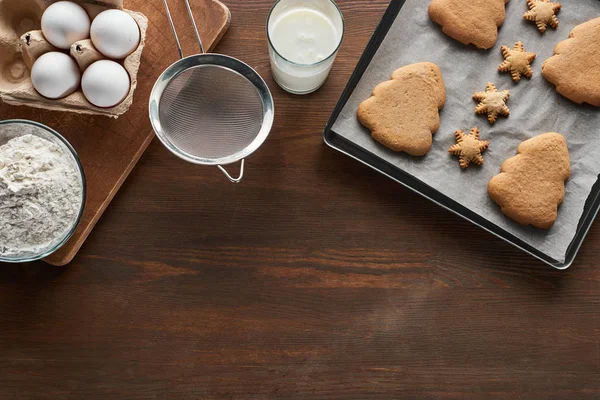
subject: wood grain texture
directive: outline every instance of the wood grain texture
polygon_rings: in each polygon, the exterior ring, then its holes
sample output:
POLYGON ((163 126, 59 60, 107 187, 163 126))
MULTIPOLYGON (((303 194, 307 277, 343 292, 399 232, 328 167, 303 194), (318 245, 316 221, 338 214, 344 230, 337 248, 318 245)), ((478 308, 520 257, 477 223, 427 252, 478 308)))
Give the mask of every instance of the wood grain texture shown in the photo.
MULTIPOLYGON (((141 66, 138 77, 138 85, 134 97, 134 104, 128 112, 117 120, 99 116, 84 116, 75 114, 44 111, 26 107, 13 107, 0 103, 0 115, 2 119, 19 118, 41 122, 63 134, 74 146, 82 161, 87 179, 87 203, 82 220, 75 233, 66 245, 46 259, 48 263, 59 266, 67 264, 72 260, 107 207, 155 135, 148 119, 148 99, 155 81, 165 68, 176 60, 177 50, 165 12, 162 1, 129 0, 124 2, 125 8, 144 13, 150 20, 141 66)), ((210 51, 219 41, 229 26, 231 15, 226 6, 216 0, 193 0, 192 6, 206 48, 210 51)), ((178 29, 183 48, 192 54, 199 52, 184 2, 172 1, 171 10, 178 29)))
MULTIPOLYGON (((264 25, 272 0, 227 0, 234 21, 216 51, 235 56, 255 67, 271 87, 276 103, 275 128, 263 147, 248 159, 246 180, 241 185, 230 185, 217 169, 192 166, 174 157, 156 141, 151 144, 70 267, 51 267, 42 263, 3 266, 0 270, 0 399, 359 399, 597 399, 600 395, 600 228, 594 225, 573 268, 558 272, 322 144, 321 131, 387 3, 382 0, 340 0, 347 22, 346 38, 329 80, 321 90, 304 98, 288 95, 276 86, 270 74, 264 25)), ((164 31, 164 57, 174 60, 168 31, 164 31)))

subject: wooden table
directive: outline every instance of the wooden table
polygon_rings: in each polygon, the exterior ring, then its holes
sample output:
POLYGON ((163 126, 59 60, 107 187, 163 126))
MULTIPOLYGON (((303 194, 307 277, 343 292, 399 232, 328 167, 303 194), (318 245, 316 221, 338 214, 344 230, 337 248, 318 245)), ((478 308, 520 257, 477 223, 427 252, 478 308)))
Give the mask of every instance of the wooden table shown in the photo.
POLYGON ((388 399, 397 398, 508 399, 597 399, 600 395, 600 225, 594 225, 574 266, 566 272, 557 272, 363 166, 325 147, 320 134, 355 64, 386 7, 386 0, 340 0, 347 22, 347 34, 330 80, 318 93, 304 97, 289 96, 273 83, 268 63, 264 21, 273 0, 227 0, 233 16, 232 26, 216 50, 243 59, 258 70, 272 88, 276 103, 276 125, 264 146, 248 160, 246 180, 240 185, 230 185, 216 168, 195 167, 178 160, 154 141, 70 267, 58 268, 39 263, 18 266, 2 265, 0 279, 0 399, 388 399))

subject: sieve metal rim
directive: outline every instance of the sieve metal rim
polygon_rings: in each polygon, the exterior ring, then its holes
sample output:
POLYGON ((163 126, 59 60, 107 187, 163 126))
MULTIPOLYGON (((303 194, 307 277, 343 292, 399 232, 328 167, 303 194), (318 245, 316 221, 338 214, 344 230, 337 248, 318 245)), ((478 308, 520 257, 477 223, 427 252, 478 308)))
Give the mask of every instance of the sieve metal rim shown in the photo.
POLYGON ((216 166, 233 164, 247 157, 256 151, 266 140, 272 128, 274 120, 274 103, 272 95, 266 83, 254 69, 245 63, 235 58, 221 54, 206 53, 188 56, 173 63, 161 74, 155 83, 150 95, 149 108, 150 121, 156 135, 164 146, 172 153, 181 159, 199 165, 216 166), (259 132, 249 146, 242 150, 229 156, 213 159, 195 156, 181 150, 173 144, 163 130, 159 115, 161 98, 166 88, 181 74, 187 70, 202 66, 213 66, 223 68, 240 75, 249 81, 257 91, 263 106, 263 121, 259 132))

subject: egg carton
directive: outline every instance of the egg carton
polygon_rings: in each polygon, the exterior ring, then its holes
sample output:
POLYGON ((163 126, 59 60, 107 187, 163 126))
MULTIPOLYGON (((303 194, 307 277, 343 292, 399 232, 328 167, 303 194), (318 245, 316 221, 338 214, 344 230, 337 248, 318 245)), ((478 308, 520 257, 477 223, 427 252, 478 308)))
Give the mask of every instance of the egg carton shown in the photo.
MULTIPOLYGON (((118 60, 128 72, 131 80, 131 87, 127 96, 119 105, 109 108, 100 108, 93 105, 85 98, 81 89, 64 98, 56 100, 48 99, 40 95, 34 88, 30 77, 31 67, 34 61, 43 54, 56 49, 45 40, 40 29, 42 14, 47 7, 58 0, 0 0, 0 99, 11 105, 26 106, 56 111, 65 111, 86 114, 104 115, 117 118, 128 110, 132 104, 134 92, 137 86, 137 78, 148 25, 148 18, 142 13, 123 9, 123 0, 105 0, 101 1, 85 0, 73 0, 84 7, 92 19, 101 12, 107 9, 120 9, 132 16, 140 27, 141 39, 138 48, 124 60, 118 60)), ((74 44, 70 52, 83 70, 94 61, 106 58, 96 51, 89 39, 74 44)))

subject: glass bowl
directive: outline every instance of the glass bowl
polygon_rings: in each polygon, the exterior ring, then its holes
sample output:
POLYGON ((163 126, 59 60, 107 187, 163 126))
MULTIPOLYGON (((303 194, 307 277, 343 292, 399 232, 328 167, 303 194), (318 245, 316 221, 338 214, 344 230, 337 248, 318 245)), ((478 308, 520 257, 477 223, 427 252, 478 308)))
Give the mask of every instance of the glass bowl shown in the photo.
POLYGON ((17 257, 8 257, 0 255, 0 262, 15 263, 21 263, 35 261, 48 256, 62 247, 70 238, 81 220, 86 200, 86 182, 83 168, 77 153, 67 140, 57 132, 50 128, 42 124, 33 121, 16 119, 12 120, 0 121, 0 147, 11 139, 24 135, 22 131, 10 129, 12 126, 27 125, 35 127, 34 131, 29 131, 24 134, 31 134, 47 140, 55 144, 61 148, 65 154, 71 155, 72 160, 74 165, 79 172, 79 182, 81 186, 81 201, 78 214, 74 217, 64 235, 56 238, 47 244, 43 249, 36 253, 25 253, 21 254, 17 257))

